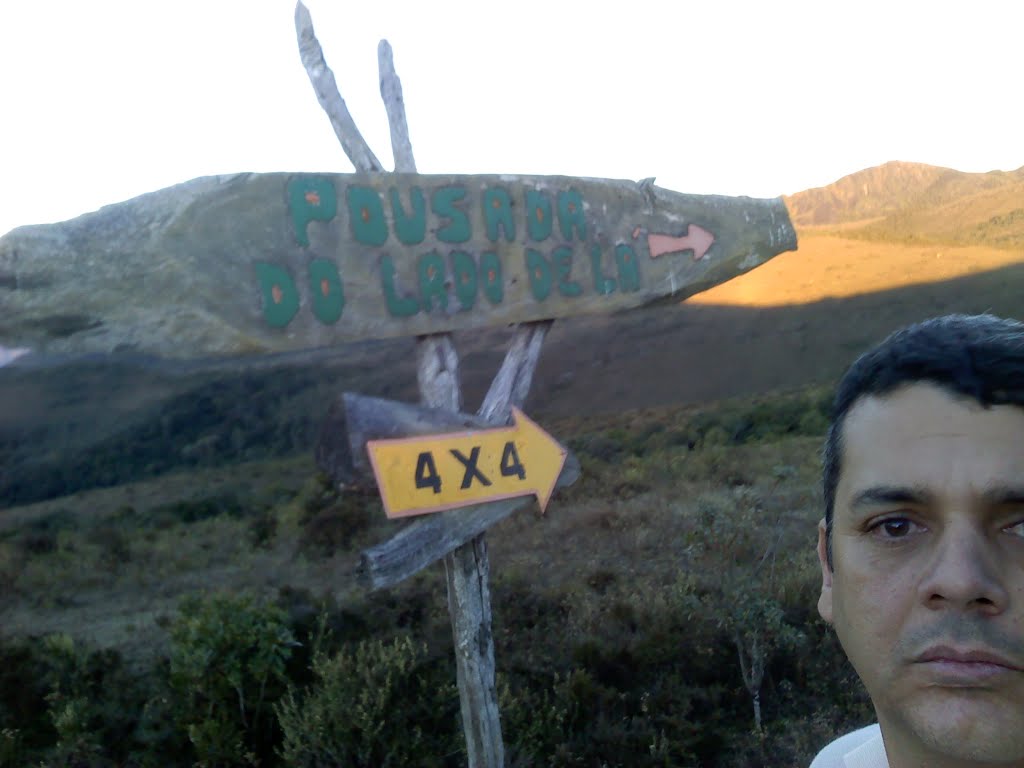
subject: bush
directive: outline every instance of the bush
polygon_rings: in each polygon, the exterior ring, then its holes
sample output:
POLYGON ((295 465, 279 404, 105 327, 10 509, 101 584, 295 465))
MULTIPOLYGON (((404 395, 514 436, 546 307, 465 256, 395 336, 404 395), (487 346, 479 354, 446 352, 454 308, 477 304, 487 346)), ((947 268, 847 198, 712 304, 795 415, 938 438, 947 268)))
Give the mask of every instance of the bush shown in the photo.
POLYGON ((270 714, 273 704, 283 691, 287 661, 295 642, 283 611, 275 605, 259 603, 249 596, 221 595, 185 599, 171 630, 173 644, 170 662, 170 684, 178 699, 178 722, 186 729, 200 766, 255 765, 272 755, 278 733, 270 714))
POLYGON ((244 510, 243 506, 238 498, 230 493, 177 501, 155 507, 151 513, 158 524, 170 524, 174 522, 189 524, 209 519, 223 515, 233 518, 239 518, 243 516, 244 510))
POLYGON ((306 502, 299 542, 299 550, 314 557, 331 557, 335 551, 349 547, 357 535, 368 529, 371 519, 380 509, 380 500, 369 494, 350 491, 343 493, 306 502))
POLYGON ((452 682, 455 672, 429 658, 425 647, 404 636, 388 641, 375 639, 344 646, 332 657, 323 650, 324 637, 322 632, 310 666, 315 683, 302 694, 291 689, 276 708, 284 739, 279 753, 289 767, 312 768, 340 765, 371 768, 461 765, 463 751, 457 731, 458 694, 452 682))

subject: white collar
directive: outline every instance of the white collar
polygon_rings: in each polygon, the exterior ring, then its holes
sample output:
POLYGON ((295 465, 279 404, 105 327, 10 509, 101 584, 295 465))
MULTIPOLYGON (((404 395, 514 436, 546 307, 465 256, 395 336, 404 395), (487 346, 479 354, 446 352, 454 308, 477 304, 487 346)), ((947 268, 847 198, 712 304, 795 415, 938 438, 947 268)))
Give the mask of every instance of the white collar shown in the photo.
POLYGON ((846 768, 890 768, 881 734, 877 733, 865 742, 845 755, 843 759, 846 768))

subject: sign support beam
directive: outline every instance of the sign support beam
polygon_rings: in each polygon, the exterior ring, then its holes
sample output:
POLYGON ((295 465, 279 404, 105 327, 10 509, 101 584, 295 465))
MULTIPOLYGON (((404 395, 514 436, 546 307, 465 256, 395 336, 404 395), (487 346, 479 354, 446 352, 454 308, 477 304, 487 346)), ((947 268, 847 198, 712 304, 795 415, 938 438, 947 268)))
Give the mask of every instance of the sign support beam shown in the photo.
MULTIPOLYGON (((444 557, 449 608, 453 629, 461 710, 470 768, 504 768, 504 753, 497 700, 489 586, 489 565, 483 532, 444 557)), ((327 113, 346 152, 358 171, 377 172, 383 169, 355 126, 315 37, 309 13, 300 0, 296 7, 296 27, 301 56, 322 107, 327 113)), ((450 333, 421 336, 417 344, 419 390, 424 405, 459 412, 462 398, 458 375, 458 357, 450 333)), ((377 50, 381 93, 389 119, 396 172, 416 172, 408 130, 400 81, 395 70, 390 45, 382 40, 377 50)), ((510 372, 511 384, 503 384, 488 404, 489 410, 508 418, 512 391, 528 392, 532 366, 526 376, 513 361, 510 372)))

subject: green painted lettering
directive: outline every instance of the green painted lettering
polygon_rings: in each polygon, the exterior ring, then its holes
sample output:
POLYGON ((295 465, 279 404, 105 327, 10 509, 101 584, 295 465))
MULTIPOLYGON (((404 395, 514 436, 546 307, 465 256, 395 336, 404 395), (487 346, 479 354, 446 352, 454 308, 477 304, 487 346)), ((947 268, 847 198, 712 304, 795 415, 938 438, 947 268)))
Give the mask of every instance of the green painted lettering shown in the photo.
POLYGON ((484 191, 482 204, 486 230, 486 235, 491 242, 496 242, 499 236, 498 231, 499 226, 503 229, 505 240, 513 243, 515 239, 515 227, 512 212, 512 201, 509 192, 502 187, 489 188, 484 191))
POLYGON ((569 279, 572 268, 573 251, 570 247, 562 246, 555 249, 552 255, 553 266, 557 276, 559 293, 566 297, 576 297, 582 293, 582 289, 578 282, 569 279))
POLYGON ((530 189, 526 191, 526 209, 528 234, 533 241, 540 242, 548 238, 552 231, 552 213, 550 200, 544 191, 530 189))
POLYGON ((387 309, 391 316, 403 318, 415 315, 419 310, 419 303, 413 296, 398 296, 395 289, 395 269, 393 261, 390 255, 385 254, 381 257, 380 268, 382 289, 385 296, 387 309))
POLYGON ((432 310, 435 297, 441 309, 446 311, 448 299, 447 290, 445 284, 445 266, 442 258, 437 251, 431 251, 420 256, 417 269, 418 273, 421 300, 423 309, 428 312, 432 310))
POLYGON ((599 244, 594 244, 591 249, 591 264, 594 281, 594 289, 600 295, 607 295, 616 291, 616 281, 612 278, 607 277, 603 274, 602 261, 602 252, 599 244))
POLYGON ((455 292, 462 310, 471 310, 475 303, 478 288, 477 269, 476 263, 471 255, 463 251, 456 250, 450 254, 451 270, 454 282, 455 292))
POLYGON ((314 259, 309 266, 310 295, 313 313, 322 323, 330 325, 338 321, 342 313, 345 304, 342 281, 336 266, 333 262, 323 259, 314 259))
POLYGON ((578 191, 574 189, 558 192, 557 201, 559 223, 562 235, 565 240, 572 240, 574 228, 578 239, 582 241, 586 239, 586 226, 583 201, 582 197, 578 191))
POLYGON ((350 226, 354 239, 362 245, 381 246, 386 242, 388 234, 387 223, 384 216, 383 206, 376 190, 371 187, 356 185, 350 185, 347 189, 347 196, 350 226))
POLYGON ((310 246, 307 229, 308 223, 312 221, 331 221, 337 213, 337 200, 336 193, 332 180, 318 176, 297 176, 289 179, 287 186, 287 196, 294 228, 296 242, 305 247, 310 246))
POLYGON ((532 295, 538 302, 546 299, 550 293, 552 285, 552 274, 551 265, 544 255, 534 249, 526 248, 526 264, 532 295))
POLYGON ((262 294, 264 319, 271 327, 282 328, 288 325, 297 313, 299 306, 299 297, 294 281, 286 269, 279 265, 268 263, 256 263, 255 267, 262 294))
POLYGON ((426 207, 425 200, 422 190, 418 187, 411 187, 409 192, 412 214, 407 214, 402 205, 400 194, 397 188, 393 187, 389 189, 389 194, 393 215, 395 233, 401 243, 408 245, 413 245, 421 243, 425 237, 426 225, 426 207))
POLYGON ((496 252, 485 252, 481 254, 479 272, 484 293, 493 305, 501 304, 503 298, 502 265, 496 252))
POLYGON ((633 248, 627 244, 618 244, 615 249, 615 255, 618 272, 618 281, 622 292, 632 292, 640 289, 640 280, 639 263, 633 248))
POLYGON ((469 240, 471 236, 471 231, 469 219, 465 212, 458 205, 466 197, 466 189, 461 186, 440 187, 434 191, 432 198, 432 211, 438 216, 448 221, 436 231, 437 239, 447 243, 463 243, 469 240))

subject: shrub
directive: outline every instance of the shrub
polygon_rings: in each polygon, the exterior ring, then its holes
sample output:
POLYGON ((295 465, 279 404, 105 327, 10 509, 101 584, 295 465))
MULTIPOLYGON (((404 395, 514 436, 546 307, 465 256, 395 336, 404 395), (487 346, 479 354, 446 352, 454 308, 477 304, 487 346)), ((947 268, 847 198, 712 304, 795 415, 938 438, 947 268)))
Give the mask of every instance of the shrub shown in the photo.
POLYGON ((325 500, 318 500, 315 504, 306 504, 306 516, 302 523, 302 528, 299 538, 299 547, 301 551, 316 557, 330 557, 336 551, 350 546, 357 535, 367 529, 373 516, 380 508, 380 501, 368 494, 350 491, 325 500))
POLYGON ((280 755, 288 766, 311 768, 339 765, 372 768, 459 765, 462 751, 456 727, 458 699, 452 670, 431 660, 425 647, 404 636, 388 641, 374 638, 343 647, 333 656, 323 651, 324 635, 322 631, 311 664, 314 682, 302 695, 291 689, 275 708, 284 734, 280 755))
POLYGON ((186 729, 200 766, 251 765, 271 755, 277 734, 272 718, 268 717, 273 703, 283 693, 286 665, 295 641, 283 611, 275 605, 256 602, 252 597, 220 594, 203 597, 190 597, 182 601, 180 612, 171 629, 170 683, 179 700, 178 722, 186 729))
POLYGON ((242 517, 244 513, 243 505, 237 497, 231 494, 221 494, 212 496, 181 500, 156 507, 151 511, 155 521, 166 523, 179 522, 187 524, 193 523, 223 515, 234 518, 242 517))

